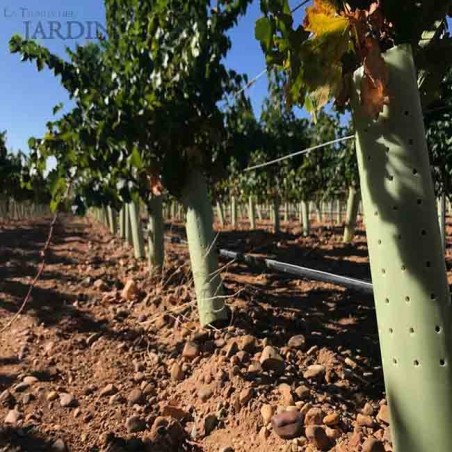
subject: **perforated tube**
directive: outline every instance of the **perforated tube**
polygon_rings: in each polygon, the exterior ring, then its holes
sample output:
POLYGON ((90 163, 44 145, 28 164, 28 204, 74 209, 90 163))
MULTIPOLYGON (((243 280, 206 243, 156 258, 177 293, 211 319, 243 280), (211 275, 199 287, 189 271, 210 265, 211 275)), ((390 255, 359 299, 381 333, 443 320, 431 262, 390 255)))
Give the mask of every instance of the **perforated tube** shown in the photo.
MULTIPOLYGON (((370 122, 363 116, 355 98, 354 115, 357 134, 357 151, 372 276, 386 389, 389 402, 394 446, 397 452, 452 452, 452 377, 451 304, 435 206, 435 200, 426 144, 423 120, 412 53, 410 46, 399 46, 388 51, 385 56, 389 72, 390 104, 376 122, 370 122)), ((355 74, 355 86, 359 89, 362 71, 355 74)))

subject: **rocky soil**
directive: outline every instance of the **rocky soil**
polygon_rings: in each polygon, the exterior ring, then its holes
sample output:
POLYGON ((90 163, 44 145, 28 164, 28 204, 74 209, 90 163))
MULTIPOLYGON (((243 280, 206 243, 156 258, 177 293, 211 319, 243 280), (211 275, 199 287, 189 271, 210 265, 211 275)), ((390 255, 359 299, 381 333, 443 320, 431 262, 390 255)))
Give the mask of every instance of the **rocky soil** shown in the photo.
MULTIPOLYGON (((277 275, 259 272, 238 264, 224 262, 223 276, 232 313, 231 324, 222 330, 198 328, 187 251, 183 245, 168 244, 168 260, 163 277, 149 277, 145 262, 133 260, 131 250, 102 227, 85 220, 64 215, 58 223, 46 270, 22 316, 0 336, 0 451, 204 451, 208 452, 345 451, 379 452, 392 450, 388 408, 385 399, 372 297, 327 284, 287 279, 277 275)), ((276 237, 267 232, 225 231, 220 235, 221 246, 267 255, 360 278, 369 277, 364 234, 360 233, 352 247, 340 244, 340 228, 317 227, 309 239, 300 238, 295 228, 276 237)), ((0 325, 6 325, 19 307, 37 267, 48 231, 49 219, 14 221, 0 223, 0 325)), ((167 233, 182 233, 176 226, 167 233)))

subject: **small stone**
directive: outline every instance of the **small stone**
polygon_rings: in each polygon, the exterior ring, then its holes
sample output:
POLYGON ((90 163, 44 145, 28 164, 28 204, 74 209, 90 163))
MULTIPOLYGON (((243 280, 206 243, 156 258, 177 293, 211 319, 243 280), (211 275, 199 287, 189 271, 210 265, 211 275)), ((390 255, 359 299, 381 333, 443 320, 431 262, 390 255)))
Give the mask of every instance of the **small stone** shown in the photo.
POLYGON ((307 411, 307 412, 305 416, 305 425, 321 425, 325 417, 325 413, 319 408, 312 408, 307 411))
POLYGON ((234 448, 229 446, 225 446, 227 447, 221 447, 219 450, 219 452, 234 452, 234 448))
POLYGON ((298 398, 298 399, 303 400, 309 398, 310 394, 310 390, 306 386, 302 385, 296 388, 294 392, 298 398))
POLYGON ((99 289, 97 290, 102 290, 102 291, 107 289, 107 284, 101 279, 97 279, 93 284, 94 288, 99 289))
POLYGON ((201 387, 198 392, 198 396, 202 402, 205 402, 211 398, 213 394, 213 391, 211 387, 205 385, 201 387))
POLYGON ((316 379, 324 376, 326 372, 326 368, 322 365, 312 365, 307 368, 303 375, 305 379, 316 379))
POLYGON ((118 392, 117 388, 112 384, 107 384, 100 392, 99 394, 101 397, 114 395, 115 394, 118 392))
POLYGON ((260 363, 258 362, 252 362, 248 367, 247 371, 250 376, 256 376, 260 375, 263 371, 263 369, 260 363))
POLYGON ((264 426, 268 425, 271 421, 272 417, 274 413, 274 409, 271 405, 267 404, 263 404, 260 411, 261 414, 264 426))
POLYGON ((250 356, 248 352, 244 351, 240 351, 236 353, 236 357, 240 363, 244 363, 248 361, 249 361, 250 356))
POLYGON ((51 447, 51 450, 57 452, 66 452, 67 450, 67 448, 65 442, 61 439, 56 439, 58 440, 54 441, 51 447))
POLYGON ((271 421, 274 430, 277 435, 283 439, 292 439, 301 436, 303 425, 303 416, 299 412, 293 411, 286 411, 274 416, 273 416, 271 421))
POLYGON ((145 422, 144 421, 141 417, 137 416, 132 416, 126 419, 126 428, 129 434, 130 433, 134 433, 139 432, 145 430, 146 426, 145 422))
POLYGON ((297 335, 291 337, 288 342, 288 347, 299 350, 304 350, 306 347, 306 340, 304 336, 302 335, 297 335))
POLYGON ((169 420, 165 417, 160 416, 155 419, 155 420, 151 428, 151 437, 153 438, 157 438, 162 435, 166 433, 169 424, 169 420))
POLYGON ((171 379, 174 381, 182 381, 184 378, 184 373, 182 370, 182 369, 178 363, 174 363, 171 368, 170 373, 171 375, 171 379))
POLYGON ((48 401, 53 401, 57 399, 58 397, 58 393, 55 391, 50 391, 47 395, 46 397, 48 401))
POLYGON ((331 413, 323 418, 323 424, 327 426, 334 426, 338 424, 340 420, 340 417, 338 413, 331 413))
POLYGON ((59 395, 60 399, 60 403, 61 407, 69 407, 67 408, 75 407, 78 405, 77 401, 73 395, 68 393, 63 393, 59 395))
POLYGON ((145 401, 144 395, 140 389, 137 388, 132 390, 129 394, 127 398, 129 406, 130 405, 136 405, 134 404, 140 405, 144 403, 145 401))
POLYGON ((366 403, 363 409, 362 410, 362 414, 370 416, 373 416, 375 414, 374 409, 370 403, 366 403))
POLYGON ((370 416, 359 413, 357 416, 356 420, 358 425, 362 427, 368 427, 372 428, 374 426, 374 422, 370 416))
POLYGON ((329 439, 334 440, 338 439, 341 435, 342 434, 340 430, 339 429, 335 429, 327 426, 325 429, 325 431, 329 439))
POLYGON ((270 346, 266 346, 262 352, 260 359, 260 362, 264 370, 269 371, 273 371, 278 373, 282 373, 285 368, 285 364, 283 359, 274 347, 270 346))
POLYGON ((278 389, 281 395, 281 403, 282 405, 287 407, 288 406, 294 405, 294 402, 290 385, 283 383, 278 386, 278 389))
POLYGON ((348 357, 346 357, 344 361, 345 361, 345 365, 346 364, 350 367, 354 369, 356 369, 358 367, 357 363, 348 357))
POLYGON ((254 352, 254 351, 256 347, 256 338, 250 335, 246 335, 239 338, 239 340, 238 345, 240 350, 245 351, 250 353, 254 352))
POLYGON ((137 294, 138 293, 138 289, 136 283, 133 279, 129 279, 126 283, 121 293, 121 298, 122 298, 128 301, 132 300, 137 294))
POLYGON ((188 341, 190 342, 186 342, 186 343, 183 350, 182 355, 184 358, 190 361, 194 360, 199 354, 200 350, 199 351, 199 346, 196 342, 188 341))
POLYGON ((240 405, 243 406, 247 404, 251 399, 253 395, 253 389, 251 388, 244 388, 240 393, 239 397, 240 405))
POLYGON ((38 378, 37 378, 34 376, 27 376, 23 378, 23 382, 29 385, 30 386, 32 386, 38 382, 39 382, 38 378))
POLYGON ((389 425, 390 423, 390 413, 388 405, 383 404, 382 406, 381 404, 379 411, 377 415, 377 420, 384 423, 389 425))
POLYGON ((190 414, 184 410, 176 406, 170 405, 165 405, 162 410, 162 416, 169 417, 171 417, 180 421, 184 419, 186 419, 190 418, 190 414))
POLYGON ((22 415, 18 410, 14 409, 13 410, 9 410, 4 420, 4 423, 9 425, 16 426, 21 418, 22 418, 22 415))
POLYGON ((226 357, 230 358, 235 355, 238 351, 238 346, 237 342, 233 340, 229 344, 226 351, 226 357))
POLYGON ((204 431, 206 436, 210 434, 216 427, 218 423, 218 420, 216 415, 211 413, 207 415, 204 419, 204 431))
POLYGON ((321 426, 315 425, 310 425, 306 427, 305 434, 307 438, 315 447, 321 451, 326 451, 330 449, 331 445, 331 441, 326 434, 325 430, 321 426))
POLYGON ((27 390, 30 386, 28 383, 22 382, 20 383, 18 383, 14 388, 16 392, 23 392, 27 390))
POLYGON ((362 447, 362 452, 385 452, 385 448, 383 443, 374 438, 368 438, 364 443, 362 447))

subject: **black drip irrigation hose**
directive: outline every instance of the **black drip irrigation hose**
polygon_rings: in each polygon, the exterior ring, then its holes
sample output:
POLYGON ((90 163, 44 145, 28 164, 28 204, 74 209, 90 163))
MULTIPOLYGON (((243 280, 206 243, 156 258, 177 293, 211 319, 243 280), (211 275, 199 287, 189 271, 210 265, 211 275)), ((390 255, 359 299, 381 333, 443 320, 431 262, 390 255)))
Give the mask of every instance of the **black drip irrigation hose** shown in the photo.
MULTIPOLYGON (((261 258, 245 254, 223 249, 218 249, 219 255, 224 258, 241 262, 253 267, 266 268, 271 270, 298 278, 304 278, 322 282, 329 283, 349 288, 361 292, 369 294, 373 294, 373 287, 371 282, 356 279, 309 268, 281 262, 270 259, 261 258)), ((176 235, 166 239, 172 242, 186 245, 189 243, 176 235)))

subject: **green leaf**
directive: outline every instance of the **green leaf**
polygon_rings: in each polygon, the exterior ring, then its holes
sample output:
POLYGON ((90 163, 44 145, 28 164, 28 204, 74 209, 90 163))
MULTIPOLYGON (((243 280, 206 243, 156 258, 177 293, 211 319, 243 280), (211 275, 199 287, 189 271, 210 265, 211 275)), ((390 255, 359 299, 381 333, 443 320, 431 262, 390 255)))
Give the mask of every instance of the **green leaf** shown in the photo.
POLYGON ((255 38, 260 42, 264 49, 271 49, 272 44, 274 29, 272 22, 268 17, 262 17, 256 21, 255 28, 255 38))

